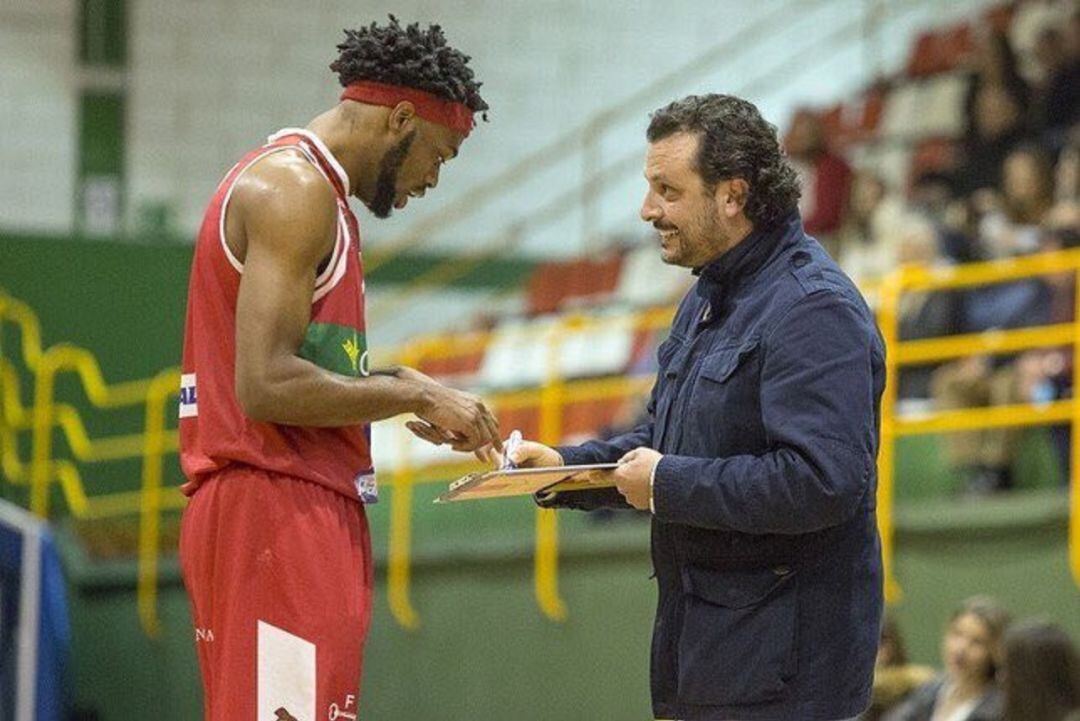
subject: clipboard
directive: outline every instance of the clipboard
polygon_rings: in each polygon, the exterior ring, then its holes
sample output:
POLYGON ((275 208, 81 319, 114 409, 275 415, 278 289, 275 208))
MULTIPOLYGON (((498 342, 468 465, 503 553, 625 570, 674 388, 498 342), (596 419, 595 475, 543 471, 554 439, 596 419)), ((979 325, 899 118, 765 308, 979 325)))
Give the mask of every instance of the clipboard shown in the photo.
POLYGON ((450 488, 436 499, 434 503, 444 503, 471 500, 531 495, 539 491, 556 492, 615 486, 614 481, 608 483, 574 479, 574 477, 588 471, 609 471, 618 467, 616 463, 499 470, 471 473, 451 483, 450 488))

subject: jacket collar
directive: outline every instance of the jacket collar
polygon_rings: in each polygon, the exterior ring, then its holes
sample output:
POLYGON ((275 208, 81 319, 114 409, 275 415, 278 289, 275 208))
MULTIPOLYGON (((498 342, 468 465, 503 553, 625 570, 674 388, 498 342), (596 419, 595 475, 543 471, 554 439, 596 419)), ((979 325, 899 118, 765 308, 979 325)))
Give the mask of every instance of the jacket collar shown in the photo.
POLYGON ((799 236, 802 228, 801 219, 797 211, 793 211, 778 222, 765 228, 754 230, 733 248, 694 272, 699 278, 696 288, 697 296, 707 300, 716 300, 728 294, 734 288, 740 285, 743 280, 756 274, 774 254, 799 236))

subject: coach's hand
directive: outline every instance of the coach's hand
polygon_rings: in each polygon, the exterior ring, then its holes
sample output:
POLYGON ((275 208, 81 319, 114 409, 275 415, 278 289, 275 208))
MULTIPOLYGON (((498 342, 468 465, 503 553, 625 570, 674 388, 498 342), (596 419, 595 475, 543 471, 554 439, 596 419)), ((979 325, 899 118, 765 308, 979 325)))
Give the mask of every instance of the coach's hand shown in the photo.
POLYGON ((629 452, 618 461, 619 465, 613 472, 614 480, 619 491, 632 507, 642 510, 649 510, 651 493, 650 482, 654 469, 662 457, 660 453, 650 448, 640 447, 629 452))
POLYGON ((498 424, 494 416, 480 397, 473 394, 445 387, 433 382, 426 385, 427 397, 423 406, 416 414, 423 422, 411 421, 406 424, 410 431, 419 437, 436 445, 449 444, 454 451, 471 452, 489 444, 498 451, 502 451, 502 442, 499 437, 498 424))
POLYGON ((565 465, 562 456, 554 449, 540 443, 529 441, 522 441, 515 451, 511 455, 511 461, 519 468, 551 467, 565 465))

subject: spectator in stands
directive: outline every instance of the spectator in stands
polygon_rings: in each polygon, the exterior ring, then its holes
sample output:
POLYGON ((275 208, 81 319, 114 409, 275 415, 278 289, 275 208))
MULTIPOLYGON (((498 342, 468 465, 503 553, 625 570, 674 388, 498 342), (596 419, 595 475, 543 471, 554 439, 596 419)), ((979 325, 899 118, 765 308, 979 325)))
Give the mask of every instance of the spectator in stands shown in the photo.
MULTIPOLYGON (((1045 219, 1052 202, 1052 174, 1044 154, 1034 147, 1024 146, 1009 154, 1005 164, 1004 194, 1001 198, 995 192, 984 192, 976 203, 983 215, 979 223, 978 252, 983 260, 1004 259, 1041 250, 1041 231, 1039 226, 1045 219)), ((940 408, 958 408, 1026 402, 1016 365, 1007 358, 970 357, 946 365, 934 372, 931 382, 931 395, 940 408)), ((993 329, 1021 328, 1048 323, 1050 319, 1052 295, 1049 285, 1040 278, 975 288, 963 294, 960 332, 975 333, 993 329)), ((969 493, 980 494, 1012 487, 1011 468, 1019 447, 1020 434, 1014 427, 948 434, 944 439, 949 462, 959 474, 962 488, 969 493)))
POLYGON ((875 281, 895 269, 897 262, 896 246, 898 227, 904 212, 903 202, 895 195, 889 192, 885 184, 878 175, 870 171, 860 171, 855 175, 851 184, 849 204, 843 227, 838 236, 837 260, 841 267, 857 282, 875 281))
POLYGON ((933 222, 937 231, 941 251, 946 258, 955 263, 968 263, 977 260, 976 244, 974 238, 977 232, 967 198, 958 194, 956 181, 951 172, 927 171, 914 178, 909 195, 909 206, 933 222))
POLYGON ((1080 711, 1080 654, 1069 636, 1058 626, 1050 622, 1035 620, 1021 623, 1010 629, 1004 636, 1004 676, 1003 680, 1004 710, 1003 721, 1064 721, 1072 712, 1080 711))
POLYGON ((820 117, 811 110, 803 110, 796 113, 785 141, 786 150, 800 179, 803 192, 799 207, 806 232, 821 242, 832 255, 836 256, 835 234, 840 230, 848 199, 852 176, 852 172, 846 161, 831 150, 820 117))
POLYGON ((1041 82, 1043 70, 1037 57, 1037 48, 1041 33, 1046 27, 1063 27, 1068 24, 1070 16, 1075 15, 1075 0, 1021 0, 1015 3, 1015 13, 1008 28, 1009 41, 1017 56, 1019 73, 1031 83, 1041 82))
POLYGON ((1074 8, 1070 15, 1067 25, 1067 35, 1066 39, 1067 49, 1072 58, 1080 57, 1080 8, 1074 8))
POLYGON ((973 54, 971 75, 965 105, 967 128, 963 144, 963 160, 958 170, 958 183, 962 192, 968 193, 985 188, 995 188, 1000 186, 1002 164, 1006 155, 1027 133, 1024 112, 1031 95, 1027 85, 1018 73, 1016 59, 1006 36, 1000 33, 990 33, 981 40, 973 54))
POLYGON ((1049 25, 1040 32, 1035 49, 1035 55, 1041 70, 1041 81, 1035 85, 1034 101, 1031 109, 1033 129, 1040 133, 1049 147, 1057 148, 1061 147, 1069 128, 1077 122, 1080 111, 1080 57, 1069 46, 1065 31, 1049 25))
POLYGON ((943 638, 941 652, 945 667, 944 673, 915 691, 908 700, 885 716, 883 721, 1000 721, 1002 717, 1002 696, 997 684, 997 674, 1001 658, 1000 643, 1009 621, 1008 613, 993 600, 982 596, 966 600, 950 621, 943 638))
POLYGON ((1080 200, 1080 123, 1070 130, 1065 147, 1059 155, 1055 172, 1055 196, 1058 201, 1073 202, 1080 200))
MULTIPOLYGON (((905 341, 950 335, 959 332, 961 321, 960 296, 953 291, 927 293, 907 293, 901 299, 899 311, 899 338, 905 341)), ((933 224, 924 217, 909 212, 898 225, 896 259, 899 264, 938 268, 949 264, 940 251, 938 236, 933 224)), ((904 368, 899 375, 898 395, 902 399, 927 399, 931 397, 931 383, 934 372, 940 365, 930 364, 904 368)))
MULTIPOLYGON (((1020 435, 1014 427, 950 433, 944 439, 947 462, 959 478, 961 490, 974 496, 1012 488, 1012 466, 1018 450, 1020 435)), ((1015 365, 1010 363, 998 367, 989 357, 980 355, 966 358, 944 366, 933 372, 930 385, 931 395, 937 407, 943 409, 1001 405, 1021 402, 1022 396, 1020 382, 1015 365)))
POLYGON ((897 622, 891 614, 886 613, 883 622, 880 643, 876 661, 871 706, 859 717, 857 721, 879 721, 885 713, 902 703, 915 691, 931 680, 935 674, 930 667, 909 663, 904 643, 897 622))
POLYGON ((980 236, 987 258, 1004 258, 1040 251, 1041 226, 1054 203, 1054 187, 1053 168, 1047 155, 1035 145, 1024 144, 1009 152, 1003 164, 1003 195, 999 198, 992 192, 983 193, 984 214, 980 226, 980 236))
MULTIPOLYGON (((1072 397, 1073 354, 1070 348, 1033 350, 1024 354, 1018 362, 1022 400, 1029 403, 1043 403, 1072 397)), ((1074 201, 1058 202, 1045 216, 1041 246, 1042 251, 1059 251, 1080 247, 1080 206, 1074 201)), ((1072 271, 1043 277, 1049 290, 1050 300, 1048 321, 1053 324, 1071 323, 1075 315, 1075 275, 1072 271)), ((1048 428, 1061 471, 1061 483, 1067 486, 1071 467, 1070 441, 1070 425, 1064 424, 1048 428)))

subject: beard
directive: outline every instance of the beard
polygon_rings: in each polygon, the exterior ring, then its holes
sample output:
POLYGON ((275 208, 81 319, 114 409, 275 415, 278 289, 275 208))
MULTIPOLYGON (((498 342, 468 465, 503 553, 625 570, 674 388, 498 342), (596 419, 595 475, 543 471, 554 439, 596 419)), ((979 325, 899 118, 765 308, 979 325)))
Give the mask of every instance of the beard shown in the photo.
POLYGON ((668 248, 666 254, 662 253, 661 259, 665 264, 690 268, 699 267, 712 260, 726 249, 727 241, 727 233, 718 218, 718 206, 710 197, 687 221, 678 226, 665 222, 653 225, 658 230, 675 230, 678 234, 671 240, 675 245, 668 248))
POLYGON ((416 133, 414 131, 385 153, 380 162, 379 174, 373 199, 368 205, 369 210, 377 217, 383 219, 389 217, 392 213, 396 195, 396 189, 398 174, 412 143, 416 133))

